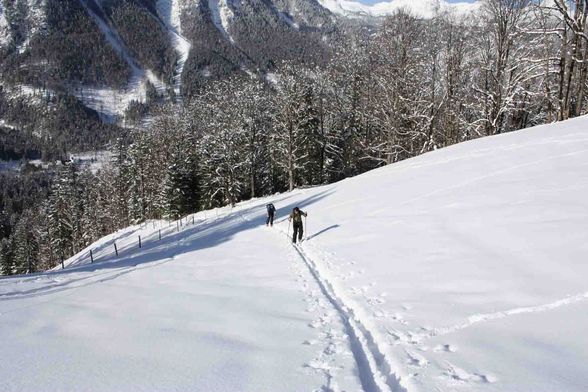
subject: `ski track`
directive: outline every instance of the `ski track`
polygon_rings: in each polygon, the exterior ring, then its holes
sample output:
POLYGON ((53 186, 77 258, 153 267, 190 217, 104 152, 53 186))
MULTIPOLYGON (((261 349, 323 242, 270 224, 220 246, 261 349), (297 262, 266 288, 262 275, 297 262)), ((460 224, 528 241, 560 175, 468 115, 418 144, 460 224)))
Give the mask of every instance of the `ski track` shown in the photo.
MULTIPOLYGON (((408 392, 399 376, 397 376, 381 348, 382 344, 366 326, 355 310, 348 305, 336 292, 333 286, 321 273, 318 265, 304 250, 301 245, 292 245, 304 263, 320 288, 325 297, 337 311, 344 325, 349 338, 352 353, 356 362, 362 386, 365 392, 408 392)), ((283 230, 279 231, 290 240, 288 236, 283 230)), ((283 220, 275 223, 285 222, 283 220)))
POLYGON ((501 319, 514 315, 543 312, 559 308, 568 305, 588 300, 588 292, 583 293, 567 297, 547 304, 525 307, 521 307, 493 313, 481 314, 476 314, 468 317, 467 321, 453 326, 437 328, 422 337, 430 338, 445 335, 468 328, 480 323, 501 319))

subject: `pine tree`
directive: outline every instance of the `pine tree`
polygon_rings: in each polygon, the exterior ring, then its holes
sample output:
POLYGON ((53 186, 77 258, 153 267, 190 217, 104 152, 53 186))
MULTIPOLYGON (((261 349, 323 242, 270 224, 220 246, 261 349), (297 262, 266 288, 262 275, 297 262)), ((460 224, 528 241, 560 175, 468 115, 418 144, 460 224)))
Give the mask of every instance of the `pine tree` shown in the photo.
POLYGON ((71 210, 76 210, 77 202, 73 203, 72 196, 75 193, 72 188, 73 184, 70 174, 72 174, 72 169, 65 167, 60 170, 52 188, 49 205, 49 215, 52 245, 58 257, 65 258, 74 253, 74 237, 80 233, 73 233, 78 225, 76 221, 77 217, 77 212, 71 210))
POLYGON ((2 238, 0 241, 0 273, 3 275, 13 275, 16 271, 16 267, 14 262, 12 242, 10 238, 2 238))
POLYGON ((15 270, 19 273, 31 273, 37 271, 38 259, 38 244, 33 233, 32 220, 30 214, 31 210, 28 210, 21 218, 15 227, 15 230, 12 237, 13 249, 13 259, 15 270))
POLYGON ((171 162, 168 166, 163 187, 162 189, 163 193, 162 197, 163 203, 163 218, 170 220, 175 220, 179 218, 183 211, 183 202, 182 177, 181 168, 177 162, 179 157, 172 153, 171 162))
POLYGON ((316 116, 312 106, 312 92, 311 85, 312 81, 300 75, 299 71, 292 63, 285 63, 281 69, 280 78, 277 85, 273 104, 276 110, 276 115, 274 119, 274 125, 273 142, 278 154, 277 164, 286 173, 289 190, 293 190, 296 185, 301 185, 302 173, 308 169, 309 161, 309 150, 312 146, 313 141, 311 136, 316 127, 316 116))

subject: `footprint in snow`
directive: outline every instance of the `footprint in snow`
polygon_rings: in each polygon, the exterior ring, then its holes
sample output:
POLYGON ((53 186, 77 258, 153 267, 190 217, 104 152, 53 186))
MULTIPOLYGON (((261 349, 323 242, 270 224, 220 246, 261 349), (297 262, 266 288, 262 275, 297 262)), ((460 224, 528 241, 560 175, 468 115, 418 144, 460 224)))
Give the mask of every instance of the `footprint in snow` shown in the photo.
POLYGON ((322 319, 312 321, 309 325, 309 327, 314 328, 312 329, 317 329, 326 324, 324 320, 321 318, 322 319))
POLYGON ((396 313, 392 315, 392 320, 393 320, 403 325, 408 325, 408 322, 404 320, 403 315, 398 313, 396 313))
POLYGON ((388 335, 393 339, 393 344, 398 344, 402 343, 406 344, 417 345, 420 343, 420 339, 419 335, 416 335, 410 332, 402 333, 404 332, 396 331, 388 331, 388 335))
POLYGON ((304 366, 312 369, 326 371, 330 371, 331 369, 330 364, 325 361, 317 359, 315 359, 304 365, 304 366))
POLYGON ((434 351, 437 352, 449 352, 453 353, 457 351, 457 349, 456 347, 449 344, 442 344, 444 345, 439 345, 434 348, 434 351))
POLYGON ((323 350, 324 354, 328 355, 332 355, 337 353, 338 352, 337 347, 333 342, 329 343, 327 347, 323 350))
POLYGON ((408 351, 406 351, 407 357, 408 357, 407 362, 408 364, 412 366, 421 367, 421 368, 426 366, 430 363, 427 359, 420 355, 416 353, 408 351))
POLYGON ((452 380, 469 383, 481 383, 483 384, 496 382, 497 380, 494 376, 490 375, 486 375, 478 373, 470 373, 465 370, 453 365, 448 362, 448 366, 445 371, 444 374, 452 380))
POLYGON ((374 297, 372 298, 368 298, 367 301, 370 305, 381 305, 385 303, 386 303, 385 299, 380 297, 374 297))

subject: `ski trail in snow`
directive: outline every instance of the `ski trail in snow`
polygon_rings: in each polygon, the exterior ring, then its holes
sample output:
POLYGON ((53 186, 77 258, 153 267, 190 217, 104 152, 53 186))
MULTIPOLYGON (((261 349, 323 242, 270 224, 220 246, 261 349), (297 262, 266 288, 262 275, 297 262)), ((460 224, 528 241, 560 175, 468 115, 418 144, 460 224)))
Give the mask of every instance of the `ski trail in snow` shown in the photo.
MULTIPOLYGON (((319 286, 324 296, 337 311, 344 325, 349 338, 352 353, 357 365, 359 377, 365 392, 408 392, 399 376, 394 373, 393 368, 381 349, 382 345, 371 331, 366 327, 365 323, 355 310, 348 305, 338 294, 330 282, 320 273, 320 268, 305 252, 300 246, 292 245, 307 267, 319 286)), ((287 234, 281 229, 282 234, 290 240, 287 234)))
POLYGON ((564 298, 547 304, 525 307, 521 307, 493 313, 481 314, 476 314, 467 318, 467 321, 453 326, 437 328, 435 329, 425 336, 426 338, 445 335, 474 326, 474 325, 485 322, 504 318, 515 315, 533 313, 543 312, 559 308, 560 307, 588 300, 588 291, 580 294, 564 298))

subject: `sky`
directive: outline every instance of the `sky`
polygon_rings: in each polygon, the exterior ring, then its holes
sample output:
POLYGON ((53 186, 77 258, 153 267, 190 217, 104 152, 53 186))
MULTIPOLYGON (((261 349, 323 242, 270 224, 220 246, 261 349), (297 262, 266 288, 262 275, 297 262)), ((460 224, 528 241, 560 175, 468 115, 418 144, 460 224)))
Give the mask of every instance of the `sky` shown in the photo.
MULTIPOLYGON (((381 2, 390 2, 395 0, 356 0, 359 2, 363 4, 371 5, 374 4, 381 2)), ((446 0, 447 2, 452 3, 466 2, 467 3, 473 3, 476 1, 472 0, 446 0)), ((420 2, 424 0, 422 0, 412 0, 415 2, 420 2)))

